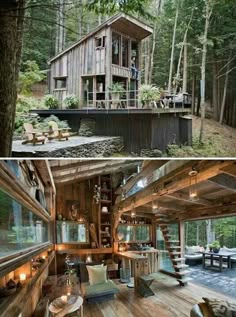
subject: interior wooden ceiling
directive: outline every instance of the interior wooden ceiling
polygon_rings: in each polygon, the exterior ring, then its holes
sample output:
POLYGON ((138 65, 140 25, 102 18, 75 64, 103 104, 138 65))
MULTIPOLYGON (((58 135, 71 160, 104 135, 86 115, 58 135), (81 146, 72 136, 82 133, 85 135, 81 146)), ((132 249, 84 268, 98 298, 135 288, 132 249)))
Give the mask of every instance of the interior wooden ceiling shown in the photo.
POLYGON ((218 161, 205 160, 201 161, 187 161, 181 166, 149 185, 141 191, 129 197, 125 200, 115 205, 114 210, 119 218, 122 213, 129 214, 134 205, 136 209, 136 213, 142 215, 150 215, 159 223, 174 222, 177 220, 186 220, 225 216, 226 215, 236 215, 236 161, 218 161), (188 172, 192 170, 193 165, 198 171, 197 182, 198 200, 194 201, 190 201, 189 196, 189 184, 190 184, 188 172), (158 210, 152 210, 152 201, 157 202, 158 210), (154 189, 155 195, 152 194, 154 189))
POLYGON ((134 171, 138 165, 142 165, 144 161, 140 160, 119 160, 115 159, 113 160, 51 160, 50 163, 52 174, 56 186, 64 185, 81 181, 95 177, 99 175, 111 174, 115 173, 122 172, 129 170, 134 171))

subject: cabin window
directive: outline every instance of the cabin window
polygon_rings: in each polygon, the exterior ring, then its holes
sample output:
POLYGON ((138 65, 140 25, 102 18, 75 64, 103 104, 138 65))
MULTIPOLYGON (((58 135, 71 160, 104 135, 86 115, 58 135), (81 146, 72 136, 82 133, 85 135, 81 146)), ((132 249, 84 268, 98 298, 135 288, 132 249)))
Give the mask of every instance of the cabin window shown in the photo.
POLYGON ((61 77, 59 78, 55 78, 55 89, 66 89, 67 85, 67 78, 65 77, 61 77))
POLYGON ((102 36, 104 37, 99 37, 95 38, 96 48, 105 48, 106 44, 106 36, 102 36))
POLYGON ((125 67, 129 67, 129 40, 125 38, 123 38, 122 43, 122 66, 125 67))
POLYGON ((116 65, 120 65, 120 50, 121 36, 119 34, 113 33, 112 36, 112 63, 116 65))
POLYGON ((8 256, 21 251, 30 247, 37 246, 41 244, 49 241, 48 232, 48 226, 47 222, 43 221, 39 216, 30 211, 30 210, 20 203, 1 190, 0 191, 0 238, 1 244, 0 253, 0 257, 8 256))
POLYGON ((124 242, 150 242, 151 240, 150 225, 136 225, 128 224, 130 225, 124 224, 118 226, 118 233, 123 233, 124 236, 122 240, 124 242))
POLYGON ((88 232, 88 228, 87 223, 78 223, 71 221, 57 221, 57 243, 89 243, 88 232))

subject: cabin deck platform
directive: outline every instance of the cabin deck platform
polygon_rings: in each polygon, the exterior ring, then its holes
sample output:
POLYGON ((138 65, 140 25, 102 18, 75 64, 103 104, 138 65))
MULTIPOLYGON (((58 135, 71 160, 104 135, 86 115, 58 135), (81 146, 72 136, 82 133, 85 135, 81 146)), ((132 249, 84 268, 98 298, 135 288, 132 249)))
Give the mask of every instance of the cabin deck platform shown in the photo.
POLYGON ((61 120, 67 120, 73 131, 78 131, 81 119, 89 118, 95 120, 96 124, 96 130, 95 134, 98 136, 123 136, 126 151, 140 154, 142 149, 158 149, 164 152, 169 144, 179 144, 192 145, 192 119, 188 115, 192 109, 186 108, 152 109, 96 109, 86 108, 88 109, 74 110, 32 110, 31 113, 36 113, 41 117, 47 117, 51 115, 55 115, 61 120))

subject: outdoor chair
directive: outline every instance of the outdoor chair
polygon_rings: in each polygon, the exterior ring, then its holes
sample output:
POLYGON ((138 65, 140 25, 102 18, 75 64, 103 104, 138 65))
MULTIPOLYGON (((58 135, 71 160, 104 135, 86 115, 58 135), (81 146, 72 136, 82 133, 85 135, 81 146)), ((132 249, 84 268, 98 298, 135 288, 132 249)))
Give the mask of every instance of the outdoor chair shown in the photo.
POLYGON ((70 128, 58 128, 58 124, 54 121, 50 121, 49 124, 52 130, 52 131, 49 135, 49 139, 59 139, 60 142, 63 138, 64 139, 68 140, 70 136, 70 134, 68 130, 70 130, 70 128))
POLYGON ((40 143, 45 144, 45 143, 47 139, 46 134, 36 129, 34 129, 31 123, 24 123, 24 128, 25 132, 26 140, 23 141, 22 144, 33 143, 34 146, 36 143, 40 143))

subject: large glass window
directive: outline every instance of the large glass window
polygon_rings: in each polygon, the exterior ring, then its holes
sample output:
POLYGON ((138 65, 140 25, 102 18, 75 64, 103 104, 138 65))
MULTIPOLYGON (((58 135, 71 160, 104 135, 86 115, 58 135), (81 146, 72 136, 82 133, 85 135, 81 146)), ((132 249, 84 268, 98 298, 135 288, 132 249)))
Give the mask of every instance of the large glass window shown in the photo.
POLYGON ((88 243, 88 229, 86 223, 80 223, 65 221, 57 221, 57 243, 88 243))
POLYGON ((112 36, 112 63, 116 65, 119 65, 120 63, 120 50, 121 40, 121 36, 119 34, 113 33, 112 36))
POLYGON ((23 205, 18 202, 0 189, 0 239, 1 243, 0 252, 0 257, 2 257, 13 254, 30 247, 39 245, 48 241, 48 224, 39 217, 29 210, 23 205))
POLYGON ((150 242, 151 240, 150 229, 150 225, 134 225, 130 224, 132 225, 119 225, 118 228, 118 233, 123 233, 124 237, 123 237, 122 241, 129 242, 150 242))

